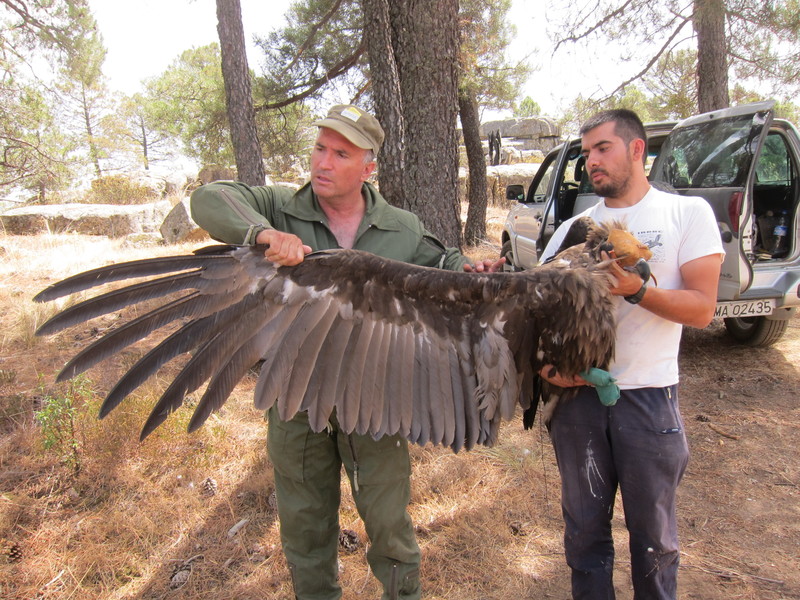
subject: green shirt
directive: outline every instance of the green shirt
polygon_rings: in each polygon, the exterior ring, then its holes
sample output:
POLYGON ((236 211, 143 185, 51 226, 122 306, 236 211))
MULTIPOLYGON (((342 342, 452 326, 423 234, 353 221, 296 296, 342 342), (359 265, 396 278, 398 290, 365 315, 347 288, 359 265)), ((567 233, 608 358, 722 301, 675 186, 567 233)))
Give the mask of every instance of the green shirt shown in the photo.
MULTIPOLYGON (((328 222, 310 185, 306 184, 296 192, 283 186, 254 187, 234 182, 218 182, 200 187, 191 196, 191 210, 193 219, 215 239, 225 243, 253 245, 259 231, 270 228, 294 234, 315 251, 340 247, 328 226, 328 222)), ((453 270, 462 270, 463 265, 469 261, 454 248, 446 248, 439 239, 425 229, 419 218, 412 213, 389 205, 372 185, 364 183, 362 193, 366 200, 366 212, 357 232, 353 248, 404 262, 453 270)))

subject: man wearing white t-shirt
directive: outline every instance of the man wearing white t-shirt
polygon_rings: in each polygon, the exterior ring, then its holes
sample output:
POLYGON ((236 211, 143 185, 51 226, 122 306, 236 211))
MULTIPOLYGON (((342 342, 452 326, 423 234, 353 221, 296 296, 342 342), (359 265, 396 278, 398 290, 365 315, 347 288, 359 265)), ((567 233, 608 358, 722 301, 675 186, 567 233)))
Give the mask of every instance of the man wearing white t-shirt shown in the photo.
MULTIPOLYGON (((638 115, 625 109, 600 112, 581 127, 582 148, 587 170, 600 201, 582 214, 600 222, 621 220, 637 238, 648 245, 654 255, 649 261, 653 277, 646 285, 638 274, 613 265, 618 284, 611 291, 618 298, 616 351, 610 370, 622 392, 615 406, 603 406, 594 388, 580 378, 567 379, 545 367, 540 374, 547 380, 562 387, 581 386, 574 399, 560 402, 548 423, 562 481, 562 509, 565 522, 565 555, 572 572, 573 599, 614 599, 612 578, 614 554, 611 523, 616 492, 620 488, 630 541, 632 581, 636 600, 676 598, 679 555, 675 509, 675 493, 688 461, 688 449, 678 405, 678 349, 683 324, 701 328, 709 325, 715 310, 717 285, 724 252, 712 208, 701 198, 670 194, 651 188, 645 173, 646 133, 638 115)), ((556 251, 576 215, 557 229, 542 256, 543 262, 556 251)))

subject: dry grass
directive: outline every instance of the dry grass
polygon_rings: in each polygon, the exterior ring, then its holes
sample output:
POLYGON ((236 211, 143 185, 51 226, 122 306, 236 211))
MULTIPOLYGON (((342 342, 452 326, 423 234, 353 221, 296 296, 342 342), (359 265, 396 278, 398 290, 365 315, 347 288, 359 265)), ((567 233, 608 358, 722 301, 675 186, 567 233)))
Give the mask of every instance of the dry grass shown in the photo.
MULTIPOLYGON (((486 239, 480 245, 469 247, 464 250, 464 254, 468 256, 473 260, 491 259, 495 259, 499 258, 500 252, 500 241, 506 215, 508 212, 508 207, 497 205, 488 205, 486 215, 486 239)), ((466 223, 467 209, 466 205, 462 205, 461 217, 462 223, 466 223)))
MULTIPOLYGON (((27 238, 1 237, 0 304, 4 325, 0 348, 0 539, 10 556, 0 559, 0 599, 143 599, 218 600, 292 597, 288 572, 280 548, 276 515, 269 499, 274 485, 265 449, 266 428, 262 416, 252 409, 253 375, 241 383, 223 410, 194 435, 184 433, 190 409, 180 410, 142 444, 138 443, 138 430, 167 376, 147 384, 102 422, 95 419, 101 395, 141 350, 134 349, 89 372, 91 395, 75 405, 75 439, 83 463, 77 476, 61 462, 59 454, 43 449, 43 430, 32 417, 46 396, 63 398, 67 389, 51 384, 60 365, 98 332, 82 326, 41 341, 31 333, 49 312, 29 302, 34 293, 51 282, 97 264, 189 250, 175 247, 128 248, 114 241, 76 236, 44 236, 27 238), (203 481, 216 480, 216 494, 206 494, 203 481), (246 519, 247 523, 232 536, 230 528, 246 519)), ((791 359, 780 373, 759 363, 772 376, 733 374, 762 395, 779 389, 792 398, 746 411, 737 403, 721 409, 713 396, 697 391, 698 403, 684 407, 697 457, 682 500, 681 531, 685 538, 682 598, 799 598, 800 582, 795 569, 800 538, 797 532, 797 461, 789 439, 797 434, 796 384, 791 359), (770 439, 773 455, 745 463, 733 453, 739 442, 716 445, 719 436, 692 420, 701 411, 743 438, 770 439), (768 527, 779 543, 763 542, 724 494, 777 501, 786 510, 783 523, 774 507, 769 522, 750 516, 753 526, 768 527), (759 492, 752 482, 766 479, 773 483, 759 492)), ((413 448, 412 513, 423 553, 422 576, 426 599, 449 600, 568 597, 569 577, 563 560, 558 474, 547 437, 540 427, 525 433, 517 420, 504 425, 498 446, 455 455, 441 448, 413 448)), ((364 557, 365 532, 345 483, 340 525, 357 532, 363 544, 354 552, 341 554, 341 579, 346 600, 381 595, 364 557)), ((733 397, 728 381, 716 382, 703 365, 718 356, 718 330, 707 339, 701 331, 691 338, 696 363, 684 367, 699 391, 721 386, 733 397)), ((618 598, 630 599, 621 507, 614 521, 619 551, 618 598)), ((495 258, 505 209, 490 209, 489 228, 494 240, 468 252, 474 258, 495 258)), ((800 329, 794 326, 786 345, 769 351, 796 356, 800 329)), ((100 331, 117 317, 99 318, 95 328, 100 331)))

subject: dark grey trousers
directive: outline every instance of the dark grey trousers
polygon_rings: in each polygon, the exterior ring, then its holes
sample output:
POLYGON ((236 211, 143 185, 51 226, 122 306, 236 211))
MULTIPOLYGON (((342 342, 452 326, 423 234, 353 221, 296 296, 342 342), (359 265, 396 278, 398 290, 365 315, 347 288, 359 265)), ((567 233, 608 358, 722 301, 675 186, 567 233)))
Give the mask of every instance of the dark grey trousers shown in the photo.
POLYGON ((593 387, 582 387, 575 397, 558 405, 550 422, 550 432, 562 481, 562 510, 565 523, 564 539, 566 560, 572 571, 573 599, 609 600, 615 597, 612 579, 614 552, 611 524, 616 493, 620 488, 630 548, 632 581, 635 600, 666 600, 676 598, 679 553, 675 505, 676 490, 688 462, 688 449, 678 405, 677 386, 623 390, 615 406, 603 407, 593 387))

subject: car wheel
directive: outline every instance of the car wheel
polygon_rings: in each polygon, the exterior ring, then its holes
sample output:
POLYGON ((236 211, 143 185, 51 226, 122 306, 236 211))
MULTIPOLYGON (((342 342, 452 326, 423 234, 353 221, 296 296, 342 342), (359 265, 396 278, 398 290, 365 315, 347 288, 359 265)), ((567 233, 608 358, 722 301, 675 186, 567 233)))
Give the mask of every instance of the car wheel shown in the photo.
POLYGON ((503 265, 503 272, 515 272, 518 270, 515 265, 514 260, 512 245, 510 240, 503 243, 500 253, 500 258, 504 258, 507 260, 503 265))
POLYGON ((750 346, 767 346, 772 344, 780 339, 788 327, 789 320, 770 320, 763 316, 753 316, 755 317, 727 318, 724 319, 724 325, 731 336, 737 341, 750 346))

